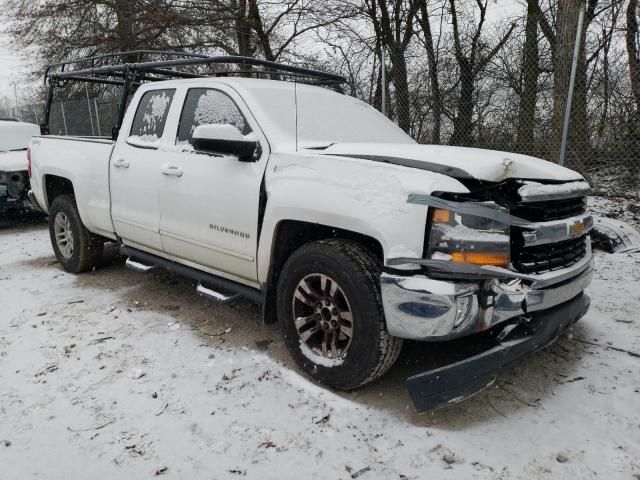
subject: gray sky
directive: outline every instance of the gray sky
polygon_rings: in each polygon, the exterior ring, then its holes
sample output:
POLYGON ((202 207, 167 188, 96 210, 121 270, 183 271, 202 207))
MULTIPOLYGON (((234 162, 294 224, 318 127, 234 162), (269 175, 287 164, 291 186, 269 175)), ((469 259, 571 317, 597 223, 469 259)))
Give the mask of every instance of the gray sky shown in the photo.
POLYGON ((22 91, 29 88, 30 84, 25 82, 25 78, 28 78, 27 72, 29 67, 20 59, 18 54, 9 44, 7 36, 0 32, 0 107, 5 108, 5 101, 3 97, 7 98, 10 107, 15 107, 15 98, 12 81, 16 81, 19 98, 22 91))

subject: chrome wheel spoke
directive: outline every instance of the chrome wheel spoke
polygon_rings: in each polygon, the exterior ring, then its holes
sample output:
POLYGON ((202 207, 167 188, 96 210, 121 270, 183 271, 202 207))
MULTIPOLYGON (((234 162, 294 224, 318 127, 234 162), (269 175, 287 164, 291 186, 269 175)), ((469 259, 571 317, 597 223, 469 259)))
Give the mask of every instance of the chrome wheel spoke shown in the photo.
POLYGON ((340 312, 340 316, 341 320, 343 320, 351 324, 353 322, 353 318, 351 312, 349 311, 342 311, 344 312, 340 312))
POLYGON ((330 338, 331 334, 330 333, 325 331, 323 335, 322 343, 321 348, 322 346, 322 355, 325 357, 329 357, 328 351, 330 338))
POLYGON ((331 335, 331 345, 330 343, 331 351, 331 357, 334 358, 338 358, 339 356, 339 351, 336 342, 338 334, 337 332, 333 332, 331 335))
POLYGON ((69 259, 73 254, 74 243, 73 240, 73 235, 71 229, 71 224, 69 218, 62 212, 58 212, 54 220, 54 227, 53 231, 56 243, 62 256, 69 259))
POLYGON ((312 306, 319 300, 320 296, 312 290, 310 286, 304 278, 298 285, 295 296, 303 303, 307 305, 312 306))
POLYGON ((316 321, 316 317, 315 314, 314 314, 304 317, 299 317, 295 319, 295 325, 297 330, 299 331, 311 323, 316 321))
POLYGON ((332 280, 328 277, 322 274, 321 279, 321 290, 323 294, 331 297, 335 296, 338 286, 336 282, 332 280))
POLYGON ((352 327, 341 324, 340 327, 339 331, 346 337, 351 338, 353 334, 353 332, 352 327))
POLYGON ((314 335, 320 331, 320 329, 316 326, 313 327, 303 332, 300 332, 300 339, 305 343, 307 343, 310 338, 314 335))

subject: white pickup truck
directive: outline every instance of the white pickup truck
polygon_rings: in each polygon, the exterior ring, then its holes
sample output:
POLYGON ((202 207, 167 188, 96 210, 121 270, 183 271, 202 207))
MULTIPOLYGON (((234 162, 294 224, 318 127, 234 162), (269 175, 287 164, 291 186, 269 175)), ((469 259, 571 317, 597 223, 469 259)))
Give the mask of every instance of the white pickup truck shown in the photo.
POLYGON ((404 340, 441 341, 488 331, 495 345, 481 353, 407 379, 407 387, 418 409, 431 409, 469 396, 491 383, 499 369, 525 354, 548 344, 588 311, 589 299, 583 292, 591 281, 593 265, 589 233, 593 221, 584 209, 588 186, 578 173, 546 161, 512 153, 418 144, 370 105, 330 89, 292 81, 218 76, 142 83, 136 91, 117 130, 117 139, 50 136, 35 136, 30 145, 32 199, 48 216, 54 253, 66 271, 80 273, 96 266, 105 241, 119 242, 131 268, 147 271, 159 266, 199 280, 199 292, 224 302, 239 294, 262 304, 265 321, 279 321, 289 351, 305 373, 337 389, 352 389, 382 376, 395 362, 404 340))
POLYGON ((27 148, 32 136, 40 134, 40 130, 37 125, 16 120, 0 120, 0 218, 8 215, 28 211, 30 206, 27 194, 29 187, 27 148))

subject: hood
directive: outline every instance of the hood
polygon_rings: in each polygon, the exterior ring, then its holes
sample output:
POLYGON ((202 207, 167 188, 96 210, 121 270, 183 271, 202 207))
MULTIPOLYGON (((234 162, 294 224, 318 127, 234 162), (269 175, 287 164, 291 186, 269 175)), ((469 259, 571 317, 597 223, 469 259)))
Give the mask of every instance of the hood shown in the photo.
POLYGON ((31 137, 34 136, 40 135, 40 129, 38 125, 24 122, 10 121, 0 121, 0 150, 5 152, 10 151, 24 149, 28 147, 31 137))
POLYGON ((26 171, 28 168, 27 149, 18 151, 4 152, 0 151, 0 172, 26 171))
POLYGON ((376 144, 354 143, 338 143, 321 150, 314 150, 314 154, 330 155, 364 159, 410 167, 442 174, 459 179, 470 178, 480 180, 496 182, 512 178, 553 181, 572 181, 584 179, 577 172, 548 161, 520 154, 473 148, 447 146, 412 144, 376 144))

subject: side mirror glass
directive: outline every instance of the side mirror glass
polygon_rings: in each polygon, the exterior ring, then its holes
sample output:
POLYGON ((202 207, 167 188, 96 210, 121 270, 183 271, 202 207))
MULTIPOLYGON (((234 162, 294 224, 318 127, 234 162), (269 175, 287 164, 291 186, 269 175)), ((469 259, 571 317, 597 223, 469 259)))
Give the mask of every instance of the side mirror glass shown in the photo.
POLYGON ((192 141, 193 147, 197 150, 213 153, 237 156, 239 161, 248 162, 252 162, 257 160, 258 156, 256 153, 259 147, 259 142, 253 138, 253 135, 245 136, 234 126, 229 124, 204 124, 196 127, 192 136, 192 141))

